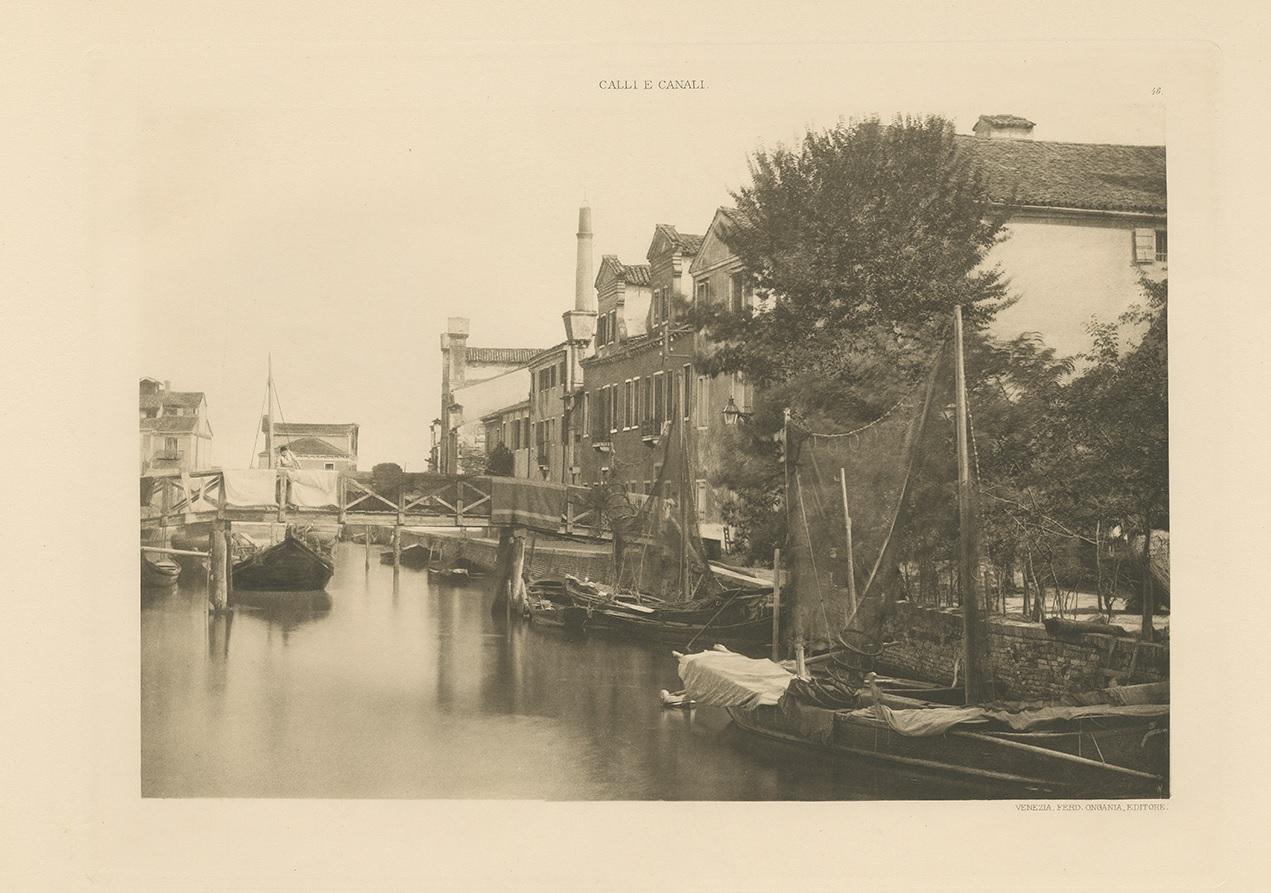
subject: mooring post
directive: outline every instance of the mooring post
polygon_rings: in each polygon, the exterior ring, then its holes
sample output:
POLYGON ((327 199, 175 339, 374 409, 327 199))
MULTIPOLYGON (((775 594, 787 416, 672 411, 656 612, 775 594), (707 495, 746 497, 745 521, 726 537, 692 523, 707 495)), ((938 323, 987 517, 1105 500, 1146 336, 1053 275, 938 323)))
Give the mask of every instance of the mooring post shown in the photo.
POLYGON ((771 645, 771 658, 774 663, 780 660, 780 608, 781 586, 781 551, 779 547, 774 549, 773 568, 773 589, 771 645))
POLYGON ((214 522, 209 535, 211 571, 211 589, 209 596, 214 611, 218 612, 226 610, 228 597, 227 558, 227 547, 223 522, 214 522))
POLYGON ((365 571, 369 573, 371 562, 371 527, 369 524, 364 526, 365 540, 365 571))
POLYGON ((523 578, 526 551, 525 536, 525 529, 519 527, 514 529, 514 566, 510 596, 519 610, 524 604, 525 589, 523 578))
POLYGON ((227 597, 226 602, 228 602, 228 594, 233 591, 234 567, 232 529, 232 522, 228 520, 224 522, 224 541, 226 556, 226 593, 227 597))
POLYGON ((402 530, 401 526, 395 526, 393 533, 393 565, 395 572, 400 568, 401 552, 401 547, 402 530))

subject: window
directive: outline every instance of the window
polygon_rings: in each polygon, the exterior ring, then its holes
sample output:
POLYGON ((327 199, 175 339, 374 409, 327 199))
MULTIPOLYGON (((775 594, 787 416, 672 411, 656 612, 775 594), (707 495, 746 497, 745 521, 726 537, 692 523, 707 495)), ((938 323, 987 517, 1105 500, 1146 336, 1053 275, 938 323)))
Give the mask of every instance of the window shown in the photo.
POLYGON ((641 402, 641 423, 648 421, 652 418, 653 404, 653 380, 650 376, 643 379, 643 394, 641 402))
POLYGON ((744 274, 740 272, 731 275, 729 281, 729 310, 738 311, 751 305, 751 290, 744 274))
POLYGON ((662 371, 654 374, 653 380, 654 384, 653 388, 654 392, 654 421, 659 427, 666 417, 665 412, 665 399, 663 381, 665 377, 662 371))
POLYGON ((335 466, 333 462, 326 462, 324 466, 326 470, 334 470, 335 466))
POLYGON ((606 341, 607 315, 601 315, 598 320, 597 325, 595 340, 597 347, 604 345, 606 341))
POLYGON ((609 320, 607 328, 608 330, 608 343, 615 343, 617 340, 617 320, 616 309, 610 311, 608 315, 609 320))
POLYGON ((558 384, 565 386, 567 378, 566 371, 566 362, 562 360, 558 366, 558 384))
POLYGON ((682 405, 685 420, 689 420, 691 416, 692 372, 692 366, 688 364, 683 365, 682 390, 682 405))
POLYGON ((165 437, 164 442, 164 449, 169 452, 175 452, 178 448, 178 439, 175 437, 165 437))
POLYGON ((652 316, 652 324, 656 325, 661 322, 664 318, 663 296, 664 292, 663 289, 656 289, 653 294, 652 308, 651 312, 652 316))
POLYGON ((664 379, 667 393, 666 398, 667 418, 670 419, 674 418, 677 407, 677 376, 673 373, 668 375, 664 379))
POLYGON ((1167 230, 1155 230, 1155 260, 1159 262, 1167 262, 1167 230))
POLYGON ((590 392, 584 392, 582 399, 582 413, 581 426, 582 436, 586 437, 590 436, 590 392))
POLYGON ((632 408, 631 415, 631 427, 639 427, 642 420, 641 415, 642 408, 641 403, 641 379, 637 376, 631 383, 632 408))
POLYGON ((699 305, 709 302, 710 298, 710 284, 709 280, 704 278, 700 280, 696 283, 696 301, 699 305))
POLYGON ((618 431, 618 422, 619 418, 618 407, 619 394, 617 385, 609 385, 609 429, 611 433, 618 431))
POLYGON ((1153 262, 1157 259, 1158 231, 1150 228, 1137 228, 1132 231, 1133 241, 1133 262, 1137 264, 1148 264, 1153 262))
POLYGON ((709 378, 704 375, 698 375, 696 384, 694 413, 699 427, 706 427, 709 423, 709 414, 710 410, 709 399, 709 378))
POLYGON ((707 513, 708 492, 707 481, 699 478, 696 482, 696 505, 697 519, 699 523, 705 522, 707 513))

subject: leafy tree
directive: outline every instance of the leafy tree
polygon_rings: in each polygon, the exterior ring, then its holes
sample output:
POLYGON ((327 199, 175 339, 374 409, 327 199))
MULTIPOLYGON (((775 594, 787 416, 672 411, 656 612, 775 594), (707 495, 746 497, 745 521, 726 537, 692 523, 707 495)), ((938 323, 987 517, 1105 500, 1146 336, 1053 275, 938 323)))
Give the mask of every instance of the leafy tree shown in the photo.
POLYGON ((758 387, 756 412, 745 432, 732 439, 718 483, 736 494, 724 511, 750 558, 767 556, 784 531, 780 510, 783 479, 773 435, 781 428, 783 405, 840 430, 873 421, 920 381, 938 346, 946 338, 954 305, 961 304, 968 332, 978 332, 1010 298, 1000 270, 983 265, 986 254, 1001 238, 1005 214, 991 203, 981 172, 957 147, 951 124, 939 117, 898 119, 886 127, 875 118, 807 134, 799 147, 758 151, 751 159, 751 183, 733 195, 739 216, 724 238, 741 260, 762 308, 733 310, 716 303, 692 307, 686 317, 716 346, 698 362, 710 374, 741 372, 758 387))
POLYGON ((403 469, 397 463, 387 462, 374 465, 371 471, 373 487, 379 494, 395 498, 403 477, 403 469))
POLYGON ((499 443, 490 452, 486 464, 485 474, 495 476, 513 476, 515 467, 515 457, 509 448, 504 443, 499 443))

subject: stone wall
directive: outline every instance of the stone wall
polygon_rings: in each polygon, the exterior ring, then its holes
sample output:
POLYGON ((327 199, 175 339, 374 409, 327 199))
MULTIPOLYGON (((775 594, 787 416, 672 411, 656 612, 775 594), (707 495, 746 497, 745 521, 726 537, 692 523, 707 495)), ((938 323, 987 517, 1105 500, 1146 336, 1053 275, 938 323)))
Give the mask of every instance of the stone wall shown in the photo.
MULTIPOLYGON (((1143 643, 1134 635, 1084 634, 1060 639, 1051 636, 1042 624, 996 618, 989 621, 987 670, 995 680, 1005 683, 1010 697, 1036 698, 1104 688, 1114 679, 1120 684, 1161 681, 1169 679, 1169 644, 1143 643)), ((901 603, 885 626, 884 639, 895 643, 887 648, 883 665, 888 672, 951 684, 962 655, 962 617, 955 609, 941 610, 901 603)))

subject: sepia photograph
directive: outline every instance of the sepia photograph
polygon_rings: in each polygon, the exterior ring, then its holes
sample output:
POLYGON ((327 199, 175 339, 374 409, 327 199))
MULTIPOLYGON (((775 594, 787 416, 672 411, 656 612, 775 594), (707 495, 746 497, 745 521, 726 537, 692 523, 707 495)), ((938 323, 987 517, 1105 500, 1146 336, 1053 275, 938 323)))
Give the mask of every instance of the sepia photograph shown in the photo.
MULTIPOLYGON (((1170 790, 1168 219, 1165 105, 1152 94, 1093 105, 1056 89, 897 102, 888 90, 774 106, 738 92, 726 65, 620 78, 551 58, 580 104, 549 128, 531 126, 558 100, 479 115, 451 93, 473 82, 455 72, 400 110, 325 104, 286 80, 200 104, 159 87, 139 112, 140 330, 141 794, 146 797, 340 797, 714 800, 1168 798, 1170 790), (194 317, 206 322, 200 338, 182 337, 194 317), (694 134, 692 158, 671 134, 694 134)), ((858 62, 818 61, 842 77, 858 62)))

